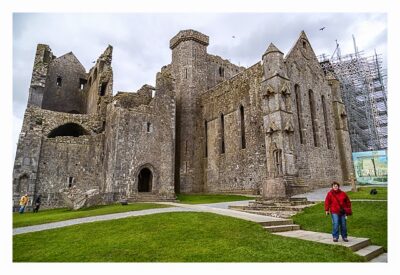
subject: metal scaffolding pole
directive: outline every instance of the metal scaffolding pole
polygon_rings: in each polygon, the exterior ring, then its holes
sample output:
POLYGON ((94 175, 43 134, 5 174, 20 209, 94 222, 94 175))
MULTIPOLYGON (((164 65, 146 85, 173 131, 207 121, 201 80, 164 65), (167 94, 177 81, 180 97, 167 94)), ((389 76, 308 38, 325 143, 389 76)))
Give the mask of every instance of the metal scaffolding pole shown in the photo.
POLYGON ((353 35, 353 40, 355 53, 341 56, 338 42, 334 53, 330 58, 324 54, 319 57, 320 64, 325 72, 332 71, 341 83, 342 97, 347 110, 351 143, 353 152, 376 150, 387 149, 387 105, 386 76, 382 68, 382 57, 375 52, 375 55, 365 57, 363 52, 358 50, 353 35))

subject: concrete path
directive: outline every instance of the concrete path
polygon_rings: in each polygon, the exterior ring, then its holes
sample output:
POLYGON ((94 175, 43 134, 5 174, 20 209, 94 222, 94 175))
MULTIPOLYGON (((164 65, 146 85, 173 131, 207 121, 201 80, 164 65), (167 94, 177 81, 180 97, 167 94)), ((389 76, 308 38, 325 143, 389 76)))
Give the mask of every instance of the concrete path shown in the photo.
POLYGON ((197 211, 178 207, 172 207, 170 208, 159 208, 151 209, 136 211, 132 211, 120 213, 110 214, 104 215, 94 216, 83 218, 73 219, 57 222, 43 224, 31 226, 15 228, 13 230, 13 235, 17 235, 20 234, 40 231, 58 228, 79 224, 101 221, 104 221, 131 217, 147 215, 161 213, 177 212, 190 211, 197 211))
POLYGON ((216 207, 214 207, 214 204, 201 204, 193 205, 168 202, 163 203, 164 204, 182 208, 194 211, 203 212, 207 212, 241 219, 250 221, 258 223, 264 223, 274 221, 282 221, 287 219, 285 219, 260 215, 228 209, 226 208, 228 204, 232 206, 232 202, 227 204, 225 203, 221 203, 216 207))
POLYGON ((228 204, 245 204, 247 201, 237 201, 239 202, 222 203, 218 203, 214 208, 214 204, 198 205, 192 205, 167 202, 159 203, 161 204, 170 205, 170 208, 160 208, 143 210, 103 215, 89 217, 69 220, 25 227, 13 228, 13 235, 40 231, 68 226, 92 222, 118 219, 130 217, 147 215, 161 213, 192 211, 197 212, 206 212, 238 218, 254 222, 261 223, 273 221, 280 221, 284 219, 258 215, 227 209, 228 204))
MULTIPOLYGON (((305 197, 306 198, 310 201, 318 202, 321 201, 325 201, 326 196, 327 194, 331 189, 331 187, 326 187, 328 188, 323 188, 317 189, 311 192, 292 196, 293 198, 297 198, 301 197, 301 198, 305 197)), ((351 190, 351 186, 342 186, 339 188, 343 191, 347 192, 351 190)))

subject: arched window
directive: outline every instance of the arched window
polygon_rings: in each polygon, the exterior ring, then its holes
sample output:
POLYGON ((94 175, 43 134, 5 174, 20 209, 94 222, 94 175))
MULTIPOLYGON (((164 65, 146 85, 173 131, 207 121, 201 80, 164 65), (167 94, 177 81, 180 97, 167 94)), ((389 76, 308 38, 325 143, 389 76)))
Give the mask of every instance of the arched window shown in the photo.
POLYGON ((223 154, 225 153, 225 149, 224 132, 224 115, 222 114, 221 113, 220 118, 221 136, 221 140, 220 153, 223 154))
POLYGON ((305 143, 303 132, 303 128, 304 128, 302 121, 302 108, 301 99, 300 88, 298 84, 296 84, 295 87, 295 95, 297 110, 298 128, 299 131, 300 143, 303 144, 305 143))
POLYGON ((316 116, 315 105, 314 94, 312 90, 309 90, 309 99, 311 118, 312 130, 313 134, 314 146, 317 147, 319 146, 319 141, 318 137, 317 132, 316 116))
POLYGON ((49 133, 48 138, 54 138, 58 136, 67 136, 78 137, 84 135, 89 135, 89 134, 83 127, 78 124, 74 123, 68 123, 63 125, 62 125, 54 129, 49 133))
POLYGON ((245 127, 244 111, 244 108, 241 104, 239 109, 240 111, 240 118, 241 136, 241 149, 245 149, 246 147, 245 127))
POLYGON ((328 125, 327 111, 325 99, 324 95, 321 96, 321 97, 323 112, 325 128, 325 131, 327 143, 327 148, 331 150, 332 144, 331 138, 328 125))

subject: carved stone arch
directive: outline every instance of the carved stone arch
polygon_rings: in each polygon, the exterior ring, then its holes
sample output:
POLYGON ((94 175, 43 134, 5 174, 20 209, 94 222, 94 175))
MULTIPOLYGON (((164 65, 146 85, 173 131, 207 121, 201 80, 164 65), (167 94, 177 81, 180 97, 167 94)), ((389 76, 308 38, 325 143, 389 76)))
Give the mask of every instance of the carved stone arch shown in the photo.
POLYGON ((77 123, 73 122, 68 122, 63 124, 62 124, 54 128, 50 131, 49 132, 47 136, 49 138, 54 138, 58 136, 67 136, 78 137, 84 135, 90 135, 90 132, 81 125, 77 123))

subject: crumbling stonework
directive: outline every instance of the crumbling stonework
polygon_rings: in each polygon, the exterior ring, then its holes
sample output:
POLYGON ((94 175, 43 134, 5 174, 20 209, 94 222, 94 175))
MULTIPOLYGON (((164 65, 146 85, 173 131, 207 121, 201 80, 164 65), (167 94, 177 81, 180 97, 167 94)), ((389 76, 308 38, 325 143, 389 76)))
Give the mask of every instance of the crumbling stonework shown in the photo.
POLYGON ((265 198, 280 198, 329 184, 332 180, 347 181, 352 171, 351 154, 345 108, 341 99, 339 83, 332 74, 324 75, 304 31, 286 56, 271 43, 259 61, 249 68, 240 67, 220 57, 206 53, 210 37, 193 30, 183 30, 171 39, 172 63, 162 67, 156 78, 156 86, 144 85, 137 93, 119 92, 113 97, 112 46, 108 47, 87 73, 72 52, 56 58, 47 45, 38 44, 33 70, 28 103, 18 145, 13 175, 14 205, 25 191, 32 197, 41 194, 44 207, 58 207, 66 204, 59 190, 79 189, 83 193, 97 189, 102 203, 124 200, 172 200, 177 192, 240 193, 260 194, 265 198))

